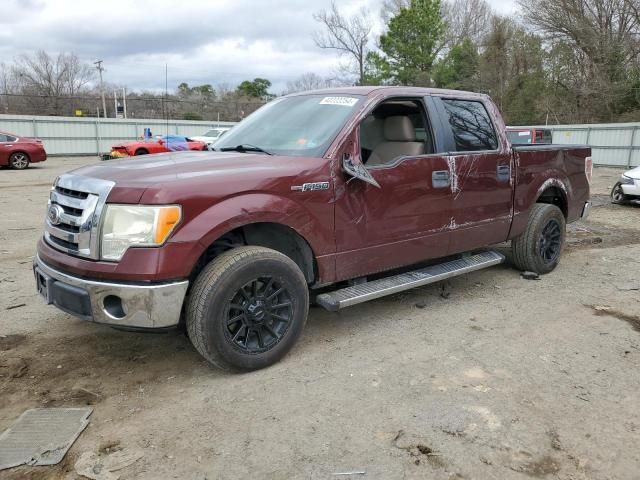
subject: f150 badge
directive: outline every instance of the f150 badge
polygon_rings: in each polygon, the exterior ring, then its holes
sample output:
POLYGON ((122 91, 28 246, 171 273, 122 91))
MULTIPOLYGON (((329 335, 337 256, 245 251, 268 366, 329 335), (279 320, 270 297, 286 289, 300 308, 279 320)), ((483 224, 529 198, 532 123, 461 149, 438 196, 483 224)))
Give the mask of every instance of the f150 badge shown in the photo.
POLYGON ((292 191, 300 191, 305 192, 310 191, 329 190, 329 182, 313 182, 311 183, 304 183, 303 185, 293 186, 291 188, 292 191))

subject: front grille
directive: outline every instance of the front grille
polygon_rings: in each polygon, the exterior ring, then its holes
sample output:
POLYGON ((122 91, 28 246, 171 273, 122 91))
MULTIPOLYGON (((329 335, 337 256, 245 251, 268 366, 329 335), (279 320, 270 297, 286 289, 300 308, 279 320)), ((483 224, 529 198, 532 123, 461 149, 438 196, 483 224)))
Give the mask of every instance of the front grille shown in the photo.
POLYGON ((78 245, 74 243, 65 241, 54 236, 49 236, 49 241, 56 245, 60 246, 61 247, 66 250, 73 250, 77 251, 77 249, 78 245))
POLYGON ((83 211, 82 209, 75 208, 63 205, 61 205, 61 206, 65 212, 69 215, 80 217, 82 215, 83 211))
POLYGON ((113 182, 67 174, 59 177, 50 193, 49 208, 45 225, 45 238, 51 246, 70 254, 90 258, 98 258, 98 228, 102 209, 106 201, 107 196, 114 184, 113 182))
POLYGON ((75 198, 86 199, 89 195, 89 193, 65 188, 56 185, 55 190, 63 195, 75 198))

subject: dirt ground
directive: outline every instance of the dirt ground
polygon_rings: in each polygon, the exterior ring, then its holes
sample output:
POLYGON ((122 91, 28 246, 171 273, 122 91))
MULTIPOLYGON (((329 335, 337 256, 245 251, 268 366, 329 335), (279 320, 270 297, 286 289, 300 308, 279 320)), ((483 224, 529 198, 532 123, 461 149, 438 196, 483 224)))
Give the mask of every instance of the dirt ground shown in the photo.
POLYGON ((559 269, 537 281, 525 281, 510 265, 503 265, 454 279, 446 286, 434 285, 353 307, 337 315, 313 307, 303 339, 283 361, 268 369, 239 376, 209 368, 182 333, 158 334, 124 333, 76 319, 42 303, 35 292, 30 263, 42 226, 49 187, 58 173, 98 160, 91 158, 56 158, 22 172, 0 170, 0 431, 6 429, 26 408, 93 404, 92 421, 58 467, 22 467, 0 472, 0 479, 79 478, 72 467, 82 452, 142 451, 143 458, 117 472, 123 479, 320 479, 343 478, 398 479, 639 479, 640 469, 640 207, 611 206, 607 194, 621 170, 596 168, 593 190, 594 207, 589 221, 570 226, 569 243, 559 269))

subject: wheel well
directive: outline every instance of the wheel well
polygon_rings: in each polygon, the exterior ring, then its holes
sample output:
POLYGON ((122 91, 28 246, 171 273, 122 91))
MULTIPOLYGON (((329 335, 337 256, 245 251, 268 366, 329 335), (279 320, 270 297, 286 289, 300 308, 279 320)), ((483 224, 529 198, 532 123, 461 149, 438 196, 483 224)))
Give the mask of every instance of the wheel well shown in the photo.
POLYGON ((20 150, 16 150, 11 153, 9 157, 10 159, 13 155, 18 154, 22 154, 26 155, 29 160, 30 160, 30 155, 25 151, 20 150))
POLYGON ((144 152, 144 154, 148 154, 149 153, 147 149, 143 148, 137 148, 134 153, 134 155, 138 155, 142 153, 139 152, 144 152))
POLYGON ((554 186, 546 189, 540 196, 535 203, 541 203, 552 204, 558 207, 562 212, 566 219, 568 215, 568 206, 566 196, 560 188, 554 186))
POLYGON ((287 256, 295 262, 303 273, 308 283, 313 283, 316 278, 316 269, 314 255, 307 241, 291 228, 275 223, 257 223, 243 226, 231 231, 214 241, 200 257, 191 275, 191 280, 195 279, 200 272, 211 260, 227 250, 244 245, 260 246, 273 249, 287 256))

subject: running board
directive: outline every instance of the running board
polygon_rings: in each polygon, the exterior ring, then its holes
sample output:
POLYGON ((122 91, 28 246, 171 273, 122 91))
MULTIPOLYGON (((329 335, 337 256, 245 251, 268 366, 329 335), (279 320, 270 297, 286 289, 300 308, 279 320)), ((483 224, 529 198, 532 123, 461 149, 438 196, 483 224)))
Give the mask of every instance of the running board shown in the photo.
POLYGON ((420 269, 356 285, 331 292, 321 294, 316 297, 316 303, 330 311, 337 311, 350 306, 406 290, 433 283, 467 273, 503 263, 505 259, 504 255, 494 251, 482 252, 420 269))

